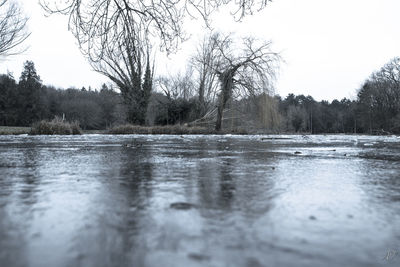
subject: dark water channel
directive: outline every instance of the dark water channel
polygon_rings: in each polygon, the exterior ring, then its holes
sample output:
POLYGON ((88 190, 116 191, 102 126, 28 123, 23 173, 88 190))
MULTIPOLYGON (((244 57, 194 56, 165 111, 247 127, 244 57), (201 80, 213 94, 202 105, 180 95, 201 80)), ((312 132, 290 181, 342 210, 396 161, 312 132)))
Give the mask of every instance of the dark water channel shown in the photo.
POLYGON ((127 136, 84 135, 71 137, 0 136, 0 266, 228 266, 400 266, 400 137, 332 136, 127 136))

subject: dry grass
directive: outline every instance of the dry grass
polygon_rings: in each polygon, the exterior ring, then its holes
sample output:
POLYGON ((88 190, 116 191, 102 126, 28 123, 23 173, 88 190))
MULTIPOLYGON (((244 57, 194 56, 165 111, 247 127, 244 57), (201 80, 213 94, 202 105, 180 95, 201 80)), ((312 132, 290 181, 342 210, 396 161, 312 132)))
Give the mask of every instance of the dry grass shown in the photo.
POLYGON ((178 125, 170 126, 154 126, 150 127, 133 125, 128 124, 117 126, 107 131, 102 130, 100 131, 89 131, 83 132, 75 121, 74 123, 63 122, 57 118, 51 121, 42 121, 35 123, 32 127, 16 127, 0 126, 0 135, 17 135, 21 134, 42 135, 62 135, 81 134, 83 133, 88 134, 92 133, 101 134, 159 134, 180 135, 201 134, 199 135, 216 134, 248 134, 245 130, 238 129, 231 131, 226 131, 217 132, 213 129, 195 126, 191 127, 178 125))
POLYGON ((4 126, 0 126, 0 135, 16 135, 25 134, 29 134, 31 130, 31 127, 16 127, 4 126))
POLYGON ((150 127, 127 124, 118 126, 117 126, 109 130, 109 134, 154 134, 185 135, 198 134, 202 135, 211 134, 233 134, 231 133, 238 134, 247 134, 245 131, 241 130, 232 131, 228 132, 223 132, 225 131, 218 132, 213 129, 202 127, 191 127, 179 125, 167 126, 152 126, 150 127))
POLYGON ((82 132, 77 122, 73 122, 71 123, 63 121, 60 118, 56 118, 51 121, 47 121, 43 120, 37 123, 33 124, 30 134, 35 135, 77 135, 82 134, 82 132))

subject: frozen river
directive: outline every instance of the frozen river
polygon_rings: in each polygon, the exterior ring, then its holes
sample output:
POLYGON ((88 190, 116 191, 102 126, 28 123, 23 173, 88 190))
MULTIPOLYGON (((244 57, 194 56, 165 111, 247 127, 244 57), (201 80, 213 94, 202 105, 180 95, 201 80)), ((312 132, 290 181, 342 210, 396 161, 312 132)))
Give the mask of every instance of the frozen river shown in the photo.
POLYGON ((0 266, 94 266, 357 266, 400 266, 400 137, 345 136, 339 135, 317 136, 129 136, 84 135, 77 136, 0 136, 0 266))

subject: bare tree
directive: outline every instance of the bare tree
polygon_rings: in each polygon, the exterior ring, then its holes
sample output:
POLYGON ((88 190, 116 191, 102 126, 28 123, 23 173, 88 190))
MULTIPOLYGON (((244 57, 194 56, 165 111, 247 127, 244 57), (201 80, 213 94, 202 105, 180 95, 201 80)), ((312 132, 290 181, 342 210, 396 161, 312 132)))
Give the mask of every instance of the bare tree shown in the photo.
POLYGON ((206 112, 208 108, 208 104, 213 102, 218 88, 218 80, 217 73, 215 72, 218 56, 218 40, 219 34, 215 33, 204 36, 203 40, 197 48, 196 54, 191 58, 190 62, 193 67, 196 71, 197 75, 196 79, 197 83, 198 93, 198 97, 200 109, 201 117, 206 112))
POLYGON ((222 122, 223 112, 229 99, 232 97, 254 96, 264 92, 271 93, 273 89, 273 83, 281 58, 279 54, 271 51, 271 42, 259 42, 255 39, 250 37, 242 38, 240 46, 238 48, 231 35, 224 36, 219 36, 217 40, 218 52, 217 62, 215 71, 218 76, 220 84, 220 89, 219 98, 217 106, 217 116, 215 128, 218 131, 222 128, 222 122))
POLYGON ((94 70, 104 75, 117 85, 120 90, 126 105, 128 113, 127 115, 128 121, 133 123, 144 124, 147 107, 153 84, 154 66, 151 61, 151 45, 149 44, 147 32, 141 24, 130 23, 132 18, 126 15, 126 20, 120 21, 121 31, 109 31, 105 37, 108 41, 101 41, 98 45, 95 39, 92 45, 90 40, 89 45, 94 47, 84 51, 85 55, 89 58, 89 62, 94 70), (101 48, 95 46, 103 44, 101 48))
POLYGON ((0 0, 0 56, 6 56, 18 54, 24 51, 24 49, 15 50, 16 48, 24 42, 28 38, 30 34, 27 30, 27 24, 28 18, 23 15, 21 10, 17 4, 8 0, 0 0))
POLYGON ((158 90, 165 94, 166 98, 175 100, 179 98, 187 100, 195 96, 194 87, 192 78, 193 72, 191 67, 187 67, 185 74, 179 73, 174 75, 164 76, 158 77, 155 82, 158 90))
POLYGON ((397 57, 392 59, 379 70, 371 75, 365 82, 358 92, 359 106, 362 124, 364 124, 364 128, 369 128, 370 133, 380 130, 390 131, 398 131, 400 128, 396 125, 400 125, 400 77, 400 58, 397 57))
POLYGON ((102 1, 86 1, 85 5, 82 1, 66 1, 66 6, 61 9, 50 10, 47 4, 42 3, 49 12, 57 12, 64 13, 68 10, 70 12, 70 22, 69 26, 78 41, 81 52, 86 56, 93 69, 107 77, 118 87, 123 97, 126 108, 128 121, 137 124, 144 124, 146 115, 147 107, 153 85, 154 65, 151 61, 152 53, 152 47, 149 40, 150 36, 148 22, 144 19, 138 20, 137 13, 131 9, 126 1, 117 1, 106 0, 102 1))

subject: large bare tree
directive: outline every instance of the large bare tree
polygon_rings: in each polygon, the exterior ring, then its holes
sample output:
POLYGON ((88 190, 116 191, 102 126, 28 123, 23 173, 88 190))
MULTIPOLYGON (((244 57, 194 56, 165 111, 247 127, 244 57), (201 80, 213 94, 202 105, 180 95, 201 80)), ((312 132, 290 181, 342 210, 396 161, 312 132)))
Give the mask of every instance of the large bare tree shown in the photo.
POLYGON ((153 81, 154 69, 151 60, 151 46, 148 39, 148 34, 142 24, 130 23, 131 19, 127 14, 125 20, 120 21, 118 27, 121 27, 121 31, 108 31, 106 38, 111 41, 89 44, 94 46, 103 44, 101 48, 89 49, 84 51, 88 57, 91 65, 94 70, 104 75, 117 85, 121 92, 127 108, 127 118, 130 123, 144 124, 147 107, 151 93, 153 81))
POLYGON ((271 50, 271 42, 262 42, 250 37, 242 38, 240 43, 235 41, 231 34, 224 36, 220 35, 215 39, 218 49, 218 55, 216 58, 215 68, 220 84, 219 97, 217 107, 217 115, 215 128, 217 131, 221 130, 222 124, 223 112, 229 99, 233 96, 235 97, 254 96, 263 93, 272 93, 273 88, 273 84, 281 59, 279 54, 271 50))
POLYGON ((42 2, 42 4, 48 12, 69 13, 70 17, 69 24, 70 29, 77 39, 81 51, 87 58, 93 69, 109 78, 120 90, 126 106, 128 122, 139 124, 144 124, 146 115, 147 107, 153 84, 154 67, 151 61, 152 53, 152 46, 150 41, 151 35, 149 29, 149 22, 144 19, 139 19, 136 12, 124 1, 115 1, 105 0, 103 1, 68 1, 63 3, 67 6, 50 8, 49 4, 42 2))
POLYGON ((19 6, 15 2, 7 0, 0 0, 0 56, 6 56, 18 54, 24 51, 24 48, 18 50, 17 47, 19 46, 28 38, 30 34, 27 30, 27 24, 28 18, 24 16, 19 6))

